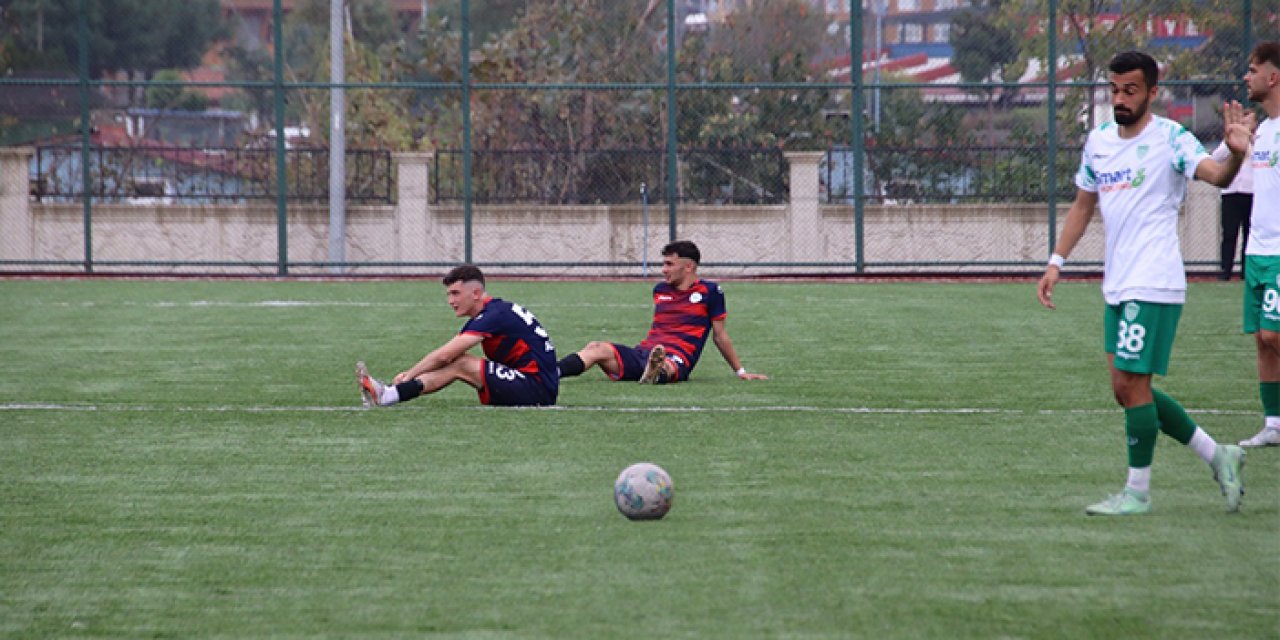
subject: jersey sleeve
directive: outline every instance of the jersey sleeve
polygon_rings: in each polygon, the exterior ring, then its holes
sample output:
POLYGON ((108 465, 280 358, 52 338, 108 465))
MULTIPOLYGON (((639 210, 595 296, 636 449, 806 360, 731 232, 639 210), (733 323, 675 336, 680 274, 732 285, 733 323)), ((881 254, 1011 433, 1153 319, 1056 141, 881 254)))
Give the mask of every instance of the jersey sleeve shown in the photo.
POLYGON ((727 313, 724 294, 721 287, 717 282, 708 287, 708 295, 706 301, 708 316, 711 320, 720 320, 726 317, 727 313))
POLYGON ((1210 157, 1198 139, 1190 132, 1180 126, 1173 136, 1171 143, 1174 150, 1172 164, 1174 169, 1189 179, 1193 179, 1197 167, 1201 162, 1210 157))
POLYGON ((1081 190, 1088 192, 1095 193, 1098 191, 1097 180, 1097 173, 1092 163, 1094 134, 1090 134, 1087 139, 1081 154, 1081 161, 1075 176, 1075 184, 1081 190))

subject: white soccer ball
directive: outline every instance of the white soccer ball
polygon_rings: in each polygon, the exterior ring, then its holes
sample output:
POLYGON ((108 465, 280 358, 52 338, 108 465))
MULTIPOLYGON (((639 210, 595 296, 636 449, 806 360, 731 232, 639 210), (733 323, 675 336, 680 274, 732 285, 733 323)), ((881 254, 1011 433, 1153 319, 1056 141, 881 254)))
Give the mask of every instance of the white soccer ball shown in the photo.
POLYGON ((623 470, 615 482, 614 491, 615 504, 620 512, 629 519, 634 520, 660 519, 670 510, 674 497, 674 486, 669 473, 654 463, 636 463, 623 470))

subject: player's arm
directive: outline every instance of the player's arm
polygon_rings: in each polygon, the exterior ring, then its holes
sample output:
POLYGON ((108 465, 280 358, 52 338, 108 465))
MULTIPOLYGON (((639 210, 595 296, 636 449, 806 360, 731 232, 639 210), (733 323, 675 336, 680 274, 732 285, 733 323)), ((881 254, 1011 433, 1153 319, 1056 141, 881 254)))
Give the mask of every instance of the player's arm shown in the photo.
POLYGON ((418 377, 425 373, 439 369, 454 361, 483 340, 483 336, 471 333, 461 333, 451 339, 443 345, 429 353, 411 368, 395 376, 392 382, 397 384, 418 377))
POLYGON ((1234 179, 1243 163, 1252 139, 1254 119, 1252 112, 1246 113, 1237 101, 1224 104, 1224 119, 1225 125, 1223 142, 1229 151, 1229 155, 1221 162, 1212 157, 1201 160, 1196 167, 1194 175, 1196 179, 1225 189, 1234 179))
POLYGON ((713 341, 725 360, 740 379, 747 380, 764 380, 768 379, 766 375, 747 372, 743 366, 735 351, 732 341, 727 332, 724 319, 712 320, 713 341))
MULTIPOLYGON (((1058 256, 1064 259, 1069 255, 1084 234, 1099 202, 1097 193, 1078 188, 1076 197, 1067 215, 1054 250, 1055 262, 1058 256)), ((1041 304, 1050 309, 1056 308, 1052 301, 1052 291, 1060 275, 1060 265, 1051 261, 1039 282, 1038 289, 1038 298, 1041 304)))

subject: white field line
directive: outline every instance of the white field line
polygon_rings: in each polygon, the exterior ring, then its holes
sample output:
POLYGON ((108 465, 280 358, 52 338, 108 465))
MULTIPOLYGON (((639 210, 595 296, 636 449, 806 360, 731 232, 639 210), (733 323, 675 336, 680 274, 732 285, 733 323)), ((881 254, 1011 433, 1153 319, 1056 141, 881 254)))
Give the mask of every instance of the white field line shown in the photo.
MULTIPOLYGON (((321 301, 287 300, 238 301, 218 301, 196 300, 194 301, 112 302, 38 302, 33 304, 53 307, 76 308, 114 307, 179 308, 313 308, 336 307, 376 308, 421 308, 431 304, 431 300, 416 302, 321 301)), ((551 304, 537 304, 538 308, 556 307, 561 308, 649 308, 646 303, 631 304, 611 303, 570 303, 559 302, 551 304)))
MULTIPOLYGON (((515 409, 530 411, 646 413, 815 413, 819 414, 964 415, 980 414, 1003 415, 1107 414, 1116 413, 1120 409, 1046 409, 944 408, 834 407, 773 405, 749 407, 659 406, 636 407, 562 406, 515 409)), ((48 411, 126 413, 156 412, 221 413, 312 413, 367 411, 361 406, 266 406, 244 405, 178 406, 158 405, 108 405, 41 403, 0 403, 0 411, 48 411)), ((1248 410, 1203 409, 1188 409, 1189 413, 1212 415, 1251 415, 1258 412, 1248 410)), ((471 406, 468 410, 512 410, 493 407, 471 406)), ((395 410, 414 410, 407 407, 395 410)), ((428 410, 424 407, 415 410, 428 410)))

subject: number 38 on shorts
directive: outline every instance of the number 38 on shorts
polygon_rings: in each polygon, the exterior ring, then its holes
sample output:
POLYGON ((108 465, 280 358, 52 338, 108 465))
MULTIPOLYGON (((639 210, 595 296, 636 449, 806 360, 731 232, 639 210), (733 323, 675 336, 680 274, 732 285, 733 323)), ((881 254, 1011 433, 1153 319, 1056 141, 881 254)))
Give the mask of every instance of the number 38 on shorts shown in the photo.
POLYGON ((1182 304, 1166 304, 1141 301, 1125 301, 1118 305, 1108 305, 1105 310, 1104 325, 1104 346, 1107 353, 1114 355, 1114 366, 1119 370, 1142 374, 1165 375, 1182 308, 1182 304))

